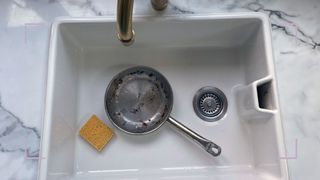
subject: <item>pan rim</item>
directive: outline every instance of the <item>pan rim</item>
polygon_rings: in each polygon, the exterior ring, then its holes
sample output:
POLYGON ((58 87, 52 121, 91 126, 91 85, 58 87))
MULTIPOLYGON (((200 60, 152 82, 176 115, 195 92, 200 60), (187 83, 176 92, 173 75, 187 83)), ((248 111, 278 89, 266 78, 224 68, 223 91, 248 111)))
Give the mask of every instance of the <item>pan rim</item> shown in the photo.
POLYGON ((105 91, 104 102, 104 108, 108 118, 115 127, 121 131, 127 133, 125 134, 135 135, 137 136, 149 134, 154 132, 158 130, 168 119, 170 117, 173 106, 173 102, 174 102, 173 98, 173 93, 172 88, 167 78, 157 70, 149 66, 137 65, 138 66, 134 66, 128 67, 123 70, 119 72, 115 75, 113 77, 110 81, 105 91), (146 69, 150 71, 155 72, 157 75, 158 76, 162 78, 164 82, 162 83, 166 83, 168 87, 169 92, 171 96, 170 101, 168 104, 168 113, 164 116, 159 124, 157 124, 157 127, 148 131, 142 132, 133 132, 125 130, 115 123, 113 119, 109 113, 107 103, 107 95, 114 81, 120 77, 122 75, 129 71, 133 70, 135 69, 146 69))

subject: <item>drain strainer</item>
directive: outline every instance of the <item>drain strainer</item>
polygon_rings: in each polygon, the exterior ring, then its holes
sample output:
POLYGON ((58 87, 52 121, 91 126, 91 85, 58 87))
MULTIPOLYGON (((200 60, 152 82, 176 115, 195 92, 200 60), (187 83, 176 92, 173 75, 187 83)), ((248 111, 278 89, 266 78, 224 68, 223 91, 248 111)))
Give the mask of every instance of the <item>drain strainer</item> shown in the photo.
POLYGON ((228 106, 226 97, 222 91, 217 88, 213 87, 204 87, 197 91, 197 92, 194 97, 193 102, 193 106, 196 113, 200 118, 206 121, 213 122, 211 121, 216 121, 222 118, 225 114, 228 106))

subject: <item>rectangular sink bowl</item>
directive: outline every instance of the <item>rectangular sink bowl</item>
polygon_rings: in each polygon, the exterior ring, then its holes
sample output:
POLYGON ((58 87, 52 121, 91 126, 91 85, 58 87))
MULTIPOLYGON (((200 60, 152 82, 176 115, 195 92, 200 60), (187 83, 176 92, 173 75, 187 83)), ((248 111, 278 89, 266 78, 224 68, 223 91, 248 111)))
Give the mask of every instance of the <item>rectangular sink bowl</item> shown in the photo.
POLYGON ((46 104, 39 174, 39 180, 71 180, 140 179, 207 179, 284 180, 288 179, 287 162, 282 158, 285 154, 282 125, 277 95, 276 81, 274 71, 270 26, 266 16, 256 13, 246 13, 229 15, 134 17, 135 41, 131 47, 124 47, 117 39, 114 18, 60 18, 52 26, 50 44, 46 104), (193 143, 171 128, 169 123, 152 133, 142 136, 132 136, 119 131, 107 118, 104 107, 104 97, 106 88, 111 79, 120 71, 136 65, 149 66, 159 71, 167 78, 173 89, 174 103, 171 115, 190 128, 221 146, 222 154, 217 157, 211 156, 193 143), (207 122, 199 118, 194 111, 192 103, 197 90, 205 86, 212 86, 220 89, 227 96, 228 106, 226 114, 220 121, 207 122), (114 130, 115 136, 102 152, 97 152, 79 136, 79 129, 93 113, 95 114, 114 130))

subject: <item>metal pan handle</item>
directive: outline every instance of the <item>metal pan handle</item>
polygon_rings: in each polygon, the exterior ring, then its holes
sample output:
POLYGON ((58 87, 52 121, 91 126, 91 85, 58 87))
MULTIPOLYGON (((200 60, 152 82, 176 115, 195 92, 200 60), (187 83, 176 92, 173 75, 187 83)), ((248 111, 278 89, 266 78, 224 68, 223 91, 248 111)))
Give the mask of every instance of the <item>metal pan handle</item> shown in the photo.
POLYGON ((202 147, 205 150, 210 154, 213 156, 217 156, 221 154, 221 147, 209 140, 203 137, 190 129, 175 119, 171 117, 169 117, 167 121, 169 122, 175 127, 180 130, 183 134, 187 136, 202 147))

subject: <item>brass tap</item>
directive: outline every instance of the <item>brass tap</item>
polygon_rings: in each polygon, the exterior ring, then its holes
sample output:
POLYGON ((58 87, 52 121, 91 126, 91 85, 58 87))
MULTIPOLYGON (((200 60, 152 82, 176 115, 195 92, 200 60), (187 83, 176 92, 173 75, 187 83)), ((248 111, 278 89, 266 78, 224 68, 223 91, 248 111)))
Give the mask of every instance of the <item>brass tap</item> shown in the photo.
MULTIPOLYGON (((127 46, 131 45, 134 41, 134 31, 132 25, 132 17, 134 0, 118 0, 117 9, 117 34, 118 38, 123 44, 127 46)), ((168 1, 169 0, 151 0, 151 3, 154 9, 159 11, 163 10, 167 7, 168 1)))

